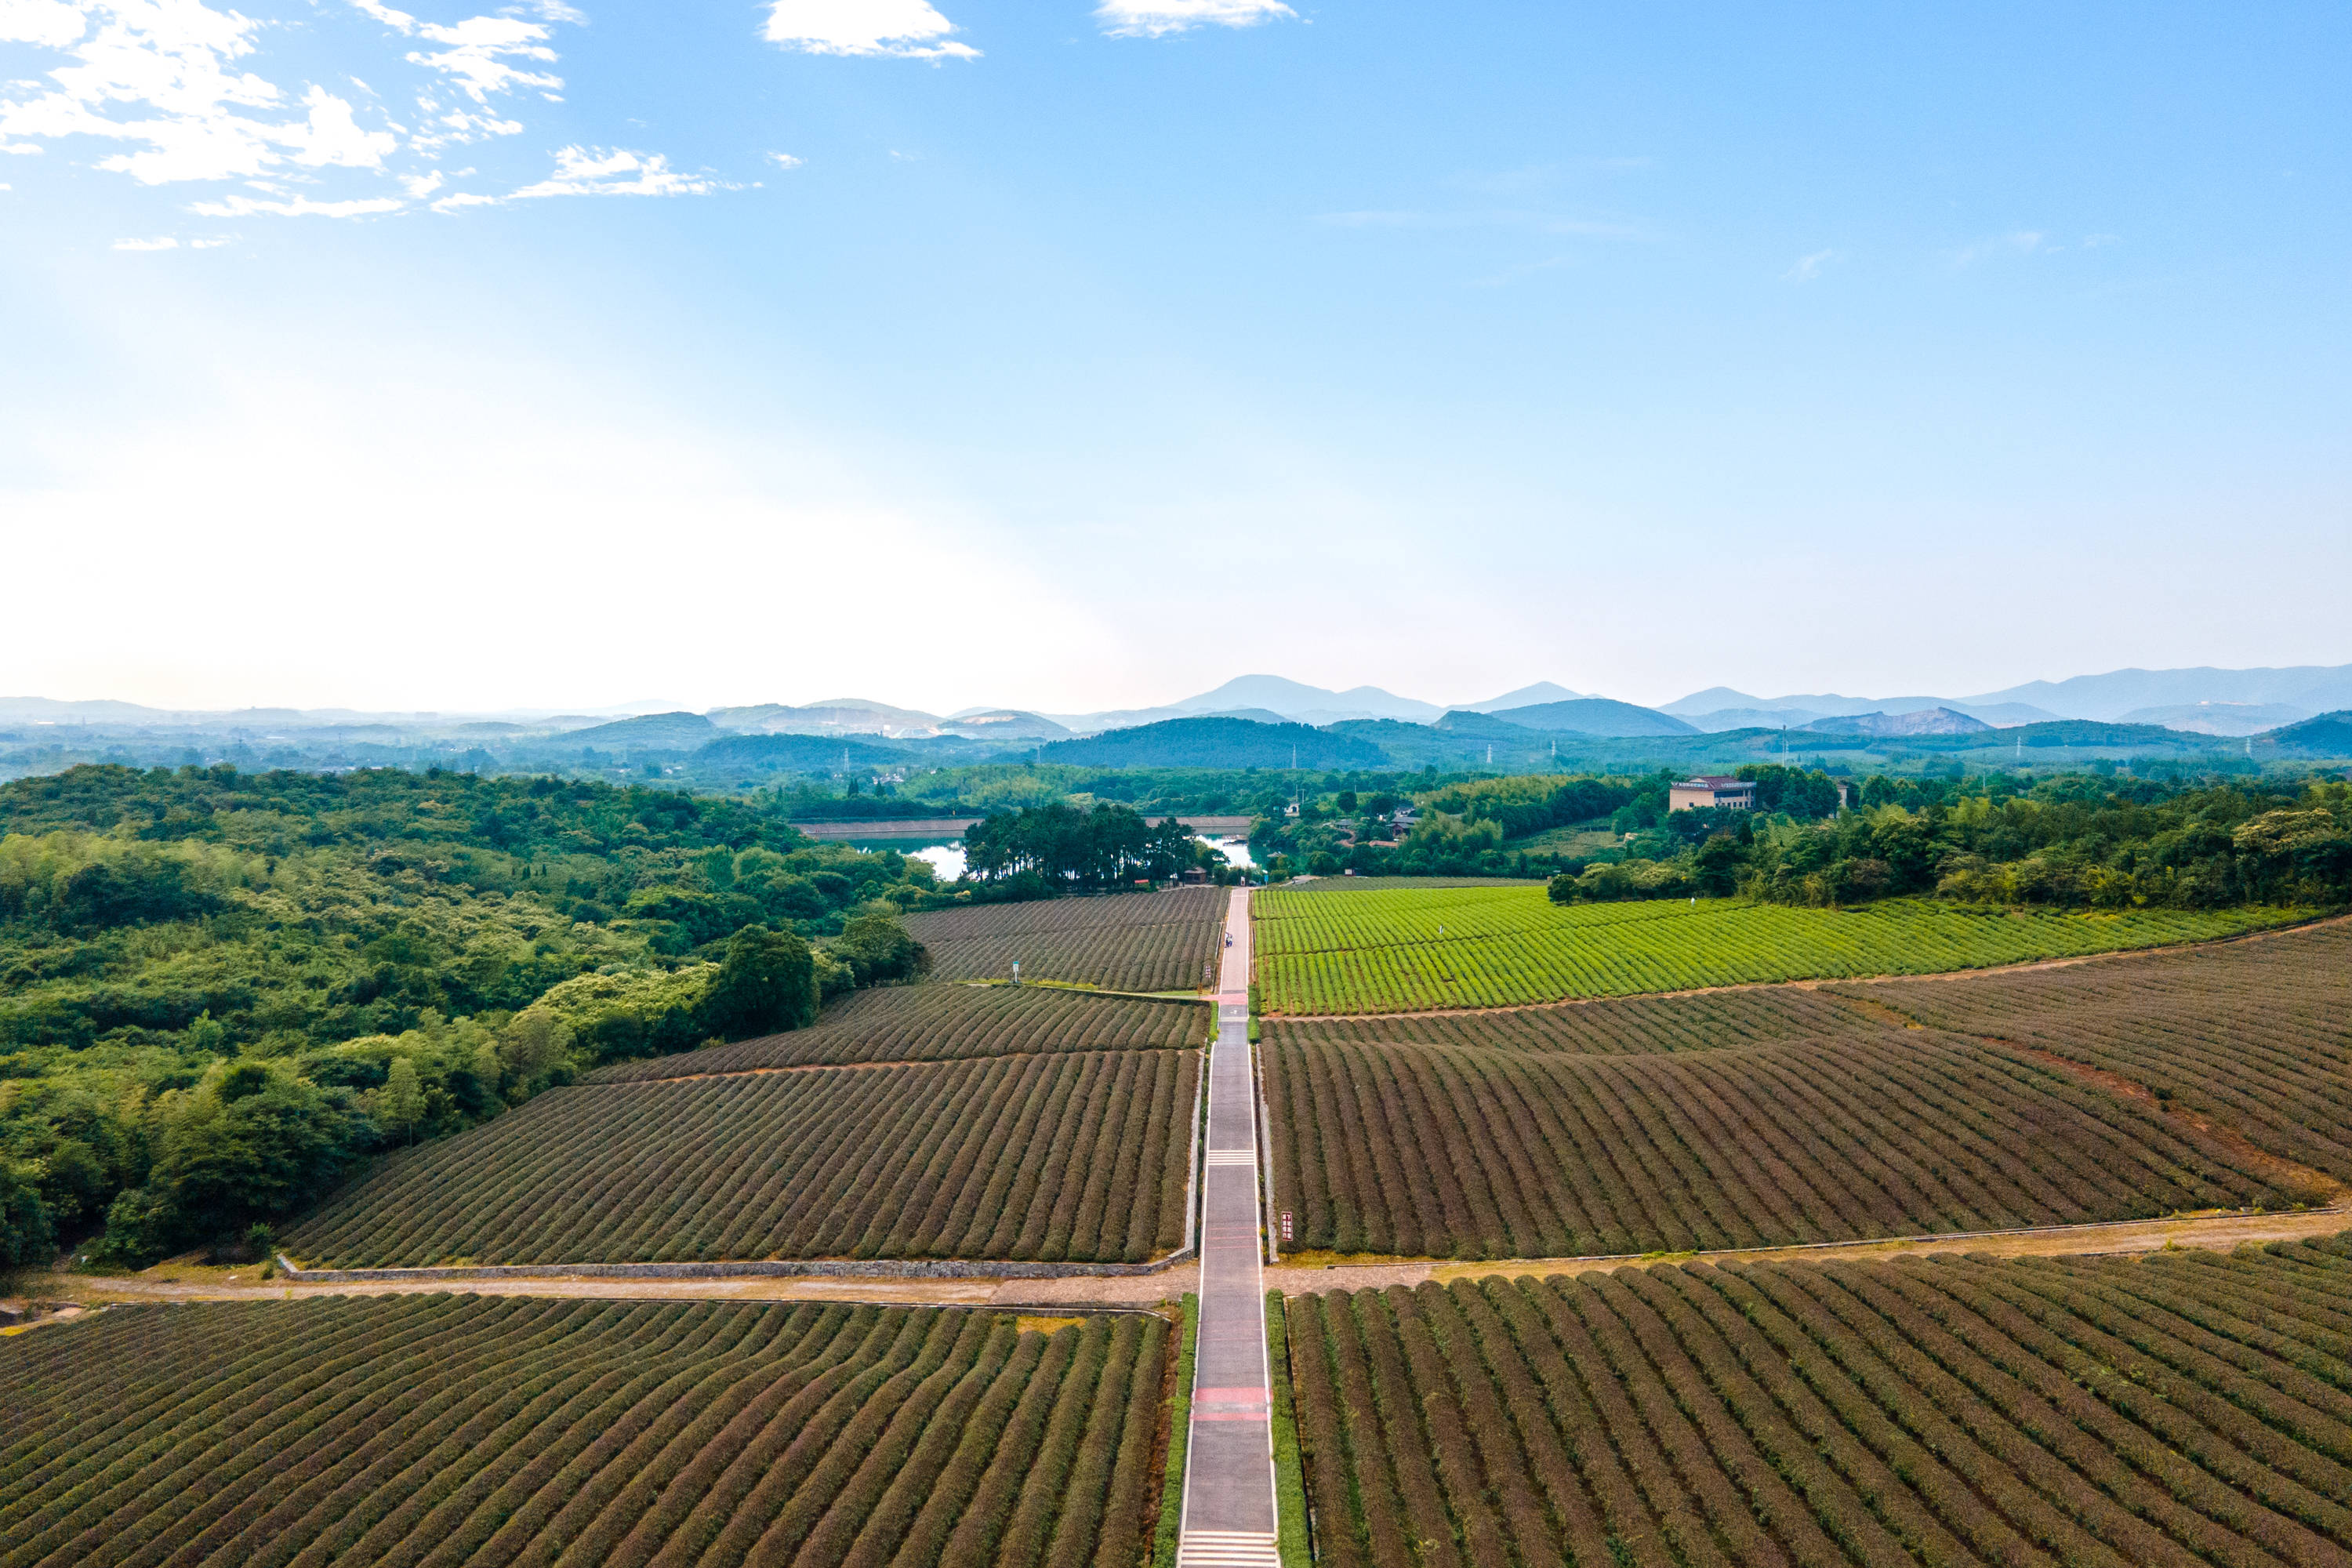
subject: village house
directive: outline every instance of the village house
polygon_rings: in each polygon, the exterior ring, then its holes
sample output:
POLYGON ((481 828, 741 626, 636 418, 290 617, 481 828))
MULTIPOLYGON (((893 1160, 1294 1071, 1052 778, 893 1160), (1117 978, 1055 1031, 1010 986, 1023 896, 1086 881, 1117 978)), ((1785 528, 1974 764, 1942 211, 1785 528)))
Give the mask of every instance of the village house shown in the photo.
POLYGON ((1717 806, 1745 810, 1755 808, 1756 784, 1729 776, 1707 775, 1676 782, 1670 786, 1669 812, 1717 806))

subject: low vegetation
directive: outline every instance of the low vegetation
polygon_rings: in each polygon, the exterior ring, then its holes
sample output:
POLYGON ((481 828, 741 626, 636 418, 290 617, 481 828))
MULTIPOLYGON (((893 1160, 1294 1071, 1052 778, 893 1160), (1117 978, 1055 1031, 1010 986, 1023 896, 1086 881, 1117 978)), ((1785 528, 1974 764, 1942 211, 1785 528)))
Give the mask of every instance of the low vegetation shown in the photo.
POLYGON ((1318 1562, 1342 1568, 1402 1568, 1444 1563, 2342 1563, 2352 1560, 2352 1465, 2343 1300, 2352 1289, 2352 1243, 2343 1238, 2227 1256, 2193 1252, 2137 1259, 1909 1261, 1873 1265, 1680 1266, 1294 1297, 1287 1301, 1289 1358, 1318 1562))
POLYGON ((1949 983, 1886 983, 1852 992, 1930 1026, 2004 1041, 2103 1074, 2118 1090, 2222 1126, 2268 1153, 2352 1183, 2352 926, 2340 923, 2213 951, 2150 953, 2098 963, 1949 983))
POLYGON ((2220 937, 2300 918, 2304 910, 2259 907, 2094 912, 1986 909, 1919 900, 1889 900, 1850 910, 1802 909, 1728 899, 1556 906, 1539 888, 1521 885, 1370 892, 1339 899, 1275 889, 1254 896, 1258 977, 1267 1013, 1341 1014, 1508 1005, 1794 979, 1942 972, 2220 937))
POLYGON ((1153 1450, 1171 1333, 1156 1316, 1095 1317, 1045 1335, 996 1313, 814 1304, 657 1303, 405 1295, 280 1303, 122 1308, 10 1342, 0 1373, 0 1565, 76 1565, 131 1561, 474 1564, 524 1563, 1131 1564, 1149 1539, 1160 1480, 1153 1450))
POLYGON ((1047 1052, 1202 1047, 1213 1033, 1211 1011, 1204 1004, 1085 993, 1059 987, 947 984, 869 989, 834 1005, 813 1028, 677 1055, 617 1064, 590 1075, 589 1083, 640 1081, 751 1069, 869 1062, 898 1062, 1047 1052))
POLYGON ((2280 1190, 2265 1169, 2149 1107, 2122 1103, 2070 1075, 2021 1054, 1936 1032, 1867 1026, 1813 1040, 1654 1056, 1557 1055, 1455 1047, 1328 1044, 1302 1026, 1267 1052, 1276 1204, 1297 1211, 1300 1247, 1381 1254, 1481 1258, 1622 1255, 2149 1217, 2178 1210, 2289 1204, 2313 1194, 2280 1190))
POLYGON ((2352 927, 2328 925, 2189 952, 2127 955, 2047 970, 1805 990, 1773 988, 1506 1011, 1342 1020, 1268 1019, 1264 1036, 1277 1202, 1298 1214, 1298 1246, 1347 1251, 1479 1257, 1601 1255, 1773 1245, 2142 1217, 2181 1209, 2327 1201, 2352 1180, 2352 1097, 2342 1082, 2352 1056, 2352 927))
POLYGON ((1154 893, 942 910, 911 917, 905 924, 929 953, 937 979, 1009 979, 1016 961, 1024 980, 1043 979, 1131 992, 1191 991, 1213 984, 1229 898, 1220 888, 1192 887, 1154 893))
POLYGON ((1196 1050, 1033 1055, 876 1068, 828 1068, 553 1089, 520 1110, 459 1136, 399 1153, 286 1234, 286 1248, 301 1262, 338 1267, 847 1258, 936 1258, 1136 1262, 1176 1249, 1183 1235, 1189 1134, 1202 1058, 1196 1050))

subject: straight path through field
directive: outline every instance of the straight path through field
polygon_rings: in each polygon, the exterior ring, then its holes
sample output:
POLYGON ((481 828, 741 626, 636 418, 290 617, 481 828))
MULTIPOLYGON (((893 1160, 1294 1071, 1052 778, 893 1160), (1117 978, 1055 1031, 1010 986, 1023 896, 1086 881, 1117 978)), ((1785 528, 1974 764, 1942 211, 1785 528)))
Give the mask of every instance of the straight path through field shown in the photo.
POLYGON ((1200 1311, 1178 1568, 1274 1568, 1278 1563, 1257 1176, 1256 1100, 1248 1035, 1248 994, 1251 952, 1248 892, 1235 889, 1231 897, 1217 1004, 1220 1032, 1211 1055, 1199 1291, 1200 1311))

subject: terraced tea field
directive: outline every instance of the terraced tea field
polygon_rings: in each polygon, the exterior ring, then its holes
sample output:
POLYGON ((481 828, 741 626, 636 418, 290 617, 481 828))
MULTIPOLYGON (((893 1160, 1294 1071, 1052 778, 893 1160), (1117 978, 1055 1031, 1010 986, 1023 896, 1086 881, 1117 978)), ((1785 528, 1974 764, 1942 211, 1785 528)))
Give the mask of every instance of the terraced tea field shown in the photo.
POLYGON ((1866 1014, 1830 993, 1791 987, 1672 996, 1608 997, 1577 1005, 1466 1012, 1323 1018, 1267 1017, 1263 1023, 1264 1040, 1272 1046, 1311 1042, 1449 1045, 1560 1053, 1617 1055, 1704 1050, 1864 1031, 1872 1022, 1866 1014))
POLYGON ((1540 886, 1370 890, 1345 896, 1273 889, 1253 898, 1262 1010, 1286 1015, 1363 1014, 1453 1007, 1482 1007, 1795 979, 1937 973, 2215 938, 2293 921, 2301 911, 2249 910, 2105 913, 1985 910, 1925 900, 1889 900, 1844 910, 1800 909, 1727 900, 1553 906, 1540 886))
POLYGON ((1286 1028, 1265 1048, 1275 1205, 1297 1213, 1298 1247, 1410 1256, 1511 1257, 1620 1255, 2150 1217, 2179 1209, 2286 1204, 2308 1194, 2282 1191, 2273 1173, 2198 1131, 2021 1053, 1937 1032, 1891 1027, 1857 1018, 1843 1031, 1808 1039, 1671 1054, 1596 1055, 1473 1047, 1369 1044, 1328 1038, 1312 1024, 1286 1028))
POLYGON ((852 994, 828 1005, 820 1022, 806 1029, 671 1056, 617 1064, 589 1076, 588 1083, 619 1083, 772 1068, 956 1058, 1039 1052, 1202 1047, 1213 1032, 1213 1011, 1204 1004, 1088 994, 1050 987, 933 984, 875 988, 852 994))
POLYGON ((1298 1247, 1409 1255, 1567 1256, 1767 1245, 2145 1217, 2185 1208, 2328 1200, 2352 1171, 2352 925, 2325 925, 2190 951, 2119 956, 2062 968, 1817 988, 1765 988, 1483 1012, 1339 1019, 1268 1019, 1264 1033, 1276 1201, 1298 1215, 1298 1247))
POLYGON ((1528 885, 1525 878, 1412 876, 1362 877, 1338 876, 1316 878, 1286 884, 1284 891, 1314 894, 1425 889, 1496 888, 1523 888, 1528 885))
POLYGON ((1733 1564, 2349 1564, 2352 1557, 2352 1245, 2343 1237, 2230 1256, 2192 1252, 2129 1260, 2071 1259, 1719 1268, 1694 1265, 1290 1298, 1287 1350, 1318 1563, 1339 1568, 1417 1568, 1427 1563, 1733 1564))
POLYGON ((301 1262, 341 1267, 829 1258, 937 1258, 1139 1262, 1179 1247, 1201 1056, 1193 1051, 1066 1052, 896 1066, 823 1068, 674 1081, 562 1088, 469 1132, 398 1154, 284 1235, 287 1249, 301 1262))
POLYGON ((2214 950, 2140 955, 2092 964, 1948 983, 1894 983, 1840 988, 1934 1026, 2005 1040, 2106 1073, 2172 1109, 2209 1118, 2271 1153, 2352 1182, 2352 924, 2338 923, 2214 950))
POLYGON ((442 1295, 117 1309, 0 1342, 0 1564, 210 1563, 620 1564, 1133 1564, 1146 1547, 1160 1489, 1153 1449, 1171 1335, 1157 1317, 1095 1317, 1051 1334, 1021 1331, 1007 1315, 822 1304, 625 1303, 442 1295))
POLYGON ((1027 903, 981 905, 912 914, 904 924, 931 952, 935 980, 1007 979, 1018 960, 1024 978, 1088 984, 1113 990, 1145 992, 1199 989, 1220 952, 1228 891, 1214 887, 1192 887, 1159 892, 1057 899, 1027 903))

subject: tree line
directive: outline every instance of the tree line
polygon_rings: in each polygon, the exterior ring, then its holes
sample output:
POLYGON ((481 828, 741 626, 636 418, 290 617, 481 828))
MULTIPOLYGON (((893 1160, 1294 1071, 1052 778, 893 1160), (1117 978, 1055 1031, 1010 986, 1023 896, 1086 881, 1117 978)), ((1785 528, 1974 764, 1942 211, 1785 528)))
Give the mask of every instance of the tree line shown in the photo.
POLYGON ((1948 781, 1867 780, 1848 792, 1854 805, 1814 821, 1774 812, 1684 811, 1636 834, 1621 855, 1563 871, 1550 881, 1555 900, 1704 894, 1816 906, 1850 904, 1888 896, 1928 896, 1979 903, 2095 909, 2211 908, 2253 903, 2334 909, 2352 902, 2352 785, 2327 778, 2256 787, 2233 783, 2196 788, 2062 774, 2015 792, 1948 781))
POLYGON ((963 838, 968 875, 981 884, 982 896, 1005 898, 1046 897, 1062 890, 1098 890, 1130 885, 1138 879, 1169 880, 1199 862, 1199 846, 1192 832, 1173 816, 1153 824, 1128 806, 1101 801, 1083 811, 1066 803, 1056 802, 1038 806, 992 812, 968 827, 963 838))

